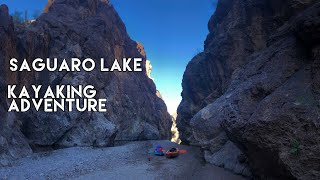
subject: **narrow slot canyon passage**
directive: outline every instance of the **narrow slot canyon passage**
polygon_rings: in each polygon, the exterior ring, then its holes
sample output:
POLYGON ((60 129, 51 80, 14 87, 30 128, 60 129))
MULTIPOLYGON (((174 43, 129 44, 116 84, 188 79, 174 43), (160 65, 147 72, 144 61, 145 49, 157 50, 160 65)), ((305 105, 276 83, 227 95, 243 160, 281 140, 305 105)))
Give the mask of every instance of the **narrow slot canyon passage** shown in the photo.
POLYGON ((319 158, 320 154, 320 4, 319 0, 249 0, 151 0, 51 0, 45 1, 1 0, 0 11, 0 179, 154 179, 193 179, 200 180, 215 179, 220 180, 277 179, 320 180, 319 158), (46 69, 51 65, 60 67, 46 69))

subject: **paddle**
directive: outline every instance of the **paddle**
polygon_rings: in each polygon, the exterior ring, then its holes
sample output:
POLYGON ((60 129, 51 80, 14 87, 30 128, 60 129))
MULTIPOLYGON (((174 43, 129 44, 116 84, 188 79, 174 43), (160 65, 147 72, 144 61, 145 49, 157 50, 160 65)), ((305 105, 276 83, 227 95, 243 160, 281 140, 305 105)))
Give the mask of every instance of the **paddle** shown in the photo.
MULTIPOLYGON (((187 153, 187 150, 179 150, 179 153, 183 154, 187 153)), ((164 153, 165 152, 167 151, 163 149, 164 153)))

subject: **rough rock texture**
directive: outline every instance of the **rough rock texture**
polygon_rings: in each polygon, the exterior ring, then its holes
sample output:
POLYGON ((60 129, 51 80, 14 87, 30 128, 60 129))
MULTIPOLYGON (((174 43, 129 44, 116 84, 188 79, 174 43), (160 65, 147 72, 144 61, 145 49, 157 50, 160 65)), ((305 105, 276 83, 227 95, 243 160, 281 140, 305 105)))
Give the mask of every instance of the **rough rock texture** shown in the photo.
POLYGON ((19 123, 16 119, 15 113, 8 113, 7 111, 8 107, 6 99, 6 81, 11 78, 8 73, 6 68, 6 62, 2 59, 6 59, 17 54, 15 47, 16 45, 16 38, 14 34, 14 28, 12 19, 9 15, 7 6, 1 5, 0 8, 0 42, 1 40, 0 49, 1 53, 0 54, 0 110, 1 119, 0 122, 0 167, 9 165, 10 160, 17 158, 22 157, 31 153, 32 151, 28 144, 28 143, 24 136, 21 132, 19 127, 19 123))
POLYGON ((191 60, 187 67, 183 80, 183 99, 179 107, 177 121, 181 140, 185 143, 201 146, 206 152, 206 160, 234 171, 246 175, 248 163, 254 176, 264 179, 320 179, 320 173, 320 128, 320 90, 319 65, 320 55, 319 51, 320 25, 320 3, 312 0, 288 0, 284 1, 272 0, 221 0, 214 15, 209 22, 210 33, 207 38, 204 51, 191 60), (238 147, 239 157, 233 156, 234 145, 238 147), (222 157, 232 158, 227 162, 223 162, 222 157), (234 160, 234 165, 227 164, 234 160))
MULTIPOLYGON (((147 140, 152 139, 169 139, 171 135, 170 129, 172 122, 163 100, 157 97, 156 88, 152 80, 146 76, 145 62, 146 56, 142 45, 130 39, 123 23, 111 4, 107 1, 93 0, 55 0, 48 8, 48 12, 42 15, 33 23, 28 26, 22 25, 13 26, 12 21, 7 12, 1 9, 1 25, 0 30, 2 42, 14 42, 6 45, 2 43, 0 51, 1 63, 7 63, 11 57, 16 57, 20 60, 25 58, 31 61, 36 58, 56 57, 61 60, 73 57, 84 59, 88 57, 98 60, 103 57, 107 65, 111 64, 115 58, 120 59, 127 57, 143 57, 143 72, 100 72, 98 67, 92 72, 71 72, 67 73, 47 72, 10 73, 5 71, 1 71, 2 85, 13 84, 25 85, 40 84, 45 87, 64 84, 79 85, 93 85, 97 90, 97 98, 107 98, 107 113, 73 112, 65 112, 49 113, 32 111, 10 115, 6 113, 6 98, 1 96, 1 116, 19 122, 20 124, 14 123, 14 128, 5 129, 10 123, 1 121, 0 134, 5 134, 4 138, 21 146, 29 147, 26 141, 35 149, 43 147, 97 146, 112 146, 115 141, 147 140), (12 139, 8 139, 8 136, 19 137, 22 142, 12 139), (13 135, 8 134, 9 132, 17 133, 13 135), (7 134, 2 130, 7 129, 7 134)), ((1 139, 0 143, 6 144, 1 139)), ((8 148, 15 148, 14 145, 8 148)))

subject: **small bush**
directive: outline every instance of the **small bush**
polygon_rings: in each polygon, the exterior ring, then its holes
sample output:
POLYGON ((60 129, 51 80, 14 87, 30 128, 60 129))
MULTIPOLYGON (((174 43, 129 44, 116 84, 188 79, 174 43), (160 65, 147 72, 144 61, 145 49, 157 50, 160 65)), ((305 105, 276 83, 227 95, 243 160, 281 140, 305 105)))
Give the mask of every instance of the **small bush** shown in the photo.
POLYGON ((300 153, 300 142, 298 140, 294 140, 291 144, 291 148, 289 153, 292 155, 299 155, 300 153))
POLYGON ((15 24, 16 23, 22 24, 23 23, 23 19, 22 15, 23 13, 21 11, 15 10, 11 15, 15 24))

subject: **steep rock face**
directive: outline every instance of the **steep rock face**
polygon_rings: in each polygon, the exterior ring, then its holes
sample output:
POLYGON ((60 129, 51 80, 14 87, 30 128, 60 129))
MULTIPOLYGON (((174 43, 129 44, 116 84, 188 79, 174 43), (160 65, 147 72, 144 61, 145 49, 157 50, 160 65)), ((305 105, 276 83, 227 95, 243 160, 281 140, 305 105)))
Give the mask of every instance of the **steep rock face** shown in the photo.
MULTIPOLYGON (((70 72, 66 73, 48 72, 13 73, 8 77, 16 77, 16 81, 5 79, 4 84, 16 84, 23 85, 40 84, 45 87, 49 85, 53 86, 67 84, 76 85, 93 85, 97 90, 97 98, 107 98, 107 113, 75 112, 65 112, 49 113, 32 111, 16 114, 16 118, 21 124, 21 131, 33 148, 44 147, 96 146, 112 146, 115 141, 124 141, 154 139, 169 139, 171 135, 170 130, 172 122, 164 103, 156 94, 156 88, 152 80, 147 77, 145 66, 146 56, 142 45, 130 39, 123 23, 111 4, 107 1, 93 0, 57 0, 49 1, 48 12, 43 14, 33 23, 28 28, 17 25, 14 34, 17 43, 12 47, 16 54, 10 52, 8 56, 15 56, 21 59, 25 58, 31 61, 37 57, 46 58, 57 58, 61 60, 76 57, 83 60, 88 57, 98 60, 103 57, 109 67, 115 58, 120 59, 127 57, 143 57, 143 72, 100 72, 98 67, 92 72, 70 72)), ((9 60, 7 56, 1 56, 1 63, 9 60)), ((4 54, 2 49, 0 55, 4 54)))
POLYGON ((7 6, 1 4, 0 9, 0 38, 1 42, 0 47, 0 97, 0 113, 1 117, 0 124, 0 166, 5 166, 10 164, 10 160, 24 156, 29 154, 33 152, 32 151, 28 144, 28 143, 24 136, 21 132, 19 127, 19 123, 16 118, 15 114, 7 112, 8 107, 6 99, 6 80, 14 81, 15 77, 8 74, 6 67, 6 62, 2 59, 6 59, 17 54, 16 49, 16 37, 14 33, 14 28, 12 19, 9 15, 7 6))
POLYGON ((254 1, 227 0, 229 1, 219 1, 217 9, 209 24, 210 33, 205 43, 205 51, 196 56, 188 65, 183 80, 183 99, 178 110, 178 128, 183 142, 204 147, 206 160, 234 171, 249 176, 248 164, 253 174, 261 178, 288 179, 318 179, 320 175, 319 159, 320 155, 319 137, 319 111, 319 32, 320 21, 319 16, 320 4, 315 1, 308 0, 302 1, 291 0, 285 1, 254 1), (228 157, 228 162, 221 162, 222 157, 228 157), (236 148, 229 143, 236 145, 239 151, 229 151, 236 148), (232 155, 238 152, 238 157, 232 155))
MULTIPOLYGON (((109 3, 103 2, 97 0, 79 1, 68 1, 56 0, 50 7, 48 13, 43 14, 34 25, 36 32, 42 34, 49 36, 48 53, 48 57, 59 57, 68 58, 76 56, 80 58, 90 57, 96 59, 104 57, 107 64, 111 64, 114 58, 121 59, 124 57, 142 57, 145 61, 146 57, 142 45, 131 40, 127 34, 123 23, 113 8, 109 3), (64 12, 68 12, 67 17, 64 12)), ((41 81, 40 79, 41 84, 47 83, 52 84, 93 84, 98 90, 99 98, 105 98, 109 101, 107 106, 108 112, 103 115, 107 124, 100 124, 99 121, 85 127, 99 128, 94 131, 86 130, 90 132, 94 132, 101 131, 102 136, 106 130, 110 135, 114 134, 116 140, 164 139, 170 137, 170 117, 166 111, 166 107, 162 100, 157 98, 155 85, 146 75, 145 67, 143 73, 125 73, 121 72, 103 73, 97 71, 89 73, 73 73, 63 74, 61 73, 49 74, 48 80, 41 81), (105 127, 101 129, 98 127, 105 127)), ((66 115, 56 115, 63 118, 63 120, 55 118, 48 127, 55 126, 59 127, 59 123, 63 123, 64 130, 53 136, 48 134, 49 144, 56 140, 55 143, 68 146, 74 144, 73 139, 78 138, 77 128, 83 128, 80 123, 81 119, 87 123, 96 119, 101 119, 89 114, 83 119, 86 115, 77 113, 66 115), (61 132, 63 136, 59 135, 61 132)), ((34 136, 45 131, 47 127, 42 125, 43 129, 39 131, 34 125, 41 123, 42 117, 32 118, 33 120, 27 122, 27 134, 34 136)), ((38 144, 46 145, 48 142, 40 140, 38 144)), ((39 140, 40 139, 31 137, 30 139, 39 140)), ((98 139, 104 138, 103 136, 98 139)))

